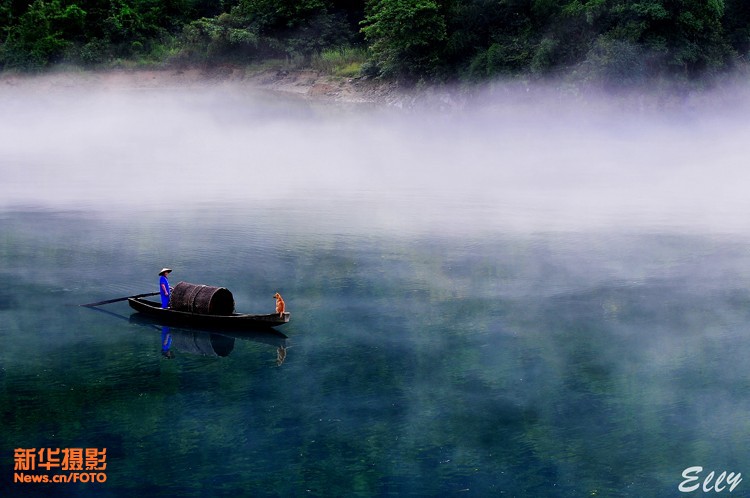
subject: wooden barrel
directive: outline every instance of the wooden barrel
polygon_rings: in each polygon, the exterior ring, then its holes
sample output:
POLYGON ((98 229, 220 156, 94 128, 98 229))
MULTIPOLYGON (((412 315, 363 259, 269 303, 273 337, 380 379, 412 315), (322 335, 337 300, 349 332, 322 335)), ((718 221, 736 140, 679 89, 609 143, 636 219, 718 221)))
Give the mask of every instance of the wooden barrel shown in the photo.
POLYGON ((202 314, 217 315, 231 315, 234 311, 234 301, 232 293, 226 288, 195 284, 184 282, 179 282, 172 290, 170 298, 170 307, 176 310, 202 314))

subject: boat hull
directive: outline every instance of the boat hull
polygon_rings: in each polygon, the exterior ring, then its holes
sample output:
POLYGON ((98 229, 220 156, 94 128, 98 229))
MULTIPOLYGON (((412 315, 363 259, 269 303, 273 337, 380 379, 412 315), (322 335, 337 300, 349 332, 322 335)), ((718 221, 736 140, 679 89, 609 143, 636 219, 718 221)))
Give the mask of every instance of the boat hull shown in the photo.
POLYGON ((211 315, 194 313, 161 308, 160 303, 140 298, 131 298, 127 300, 131 307, 138 312, 150 317, 165 325, 185 326, 195 328, 236 330, 247 329, 269 328, 279 326, 289 322, 291 313, 285 312, 282 317, 278 313, 268 314, 242 314, 236 313, 229 315, 211 315))

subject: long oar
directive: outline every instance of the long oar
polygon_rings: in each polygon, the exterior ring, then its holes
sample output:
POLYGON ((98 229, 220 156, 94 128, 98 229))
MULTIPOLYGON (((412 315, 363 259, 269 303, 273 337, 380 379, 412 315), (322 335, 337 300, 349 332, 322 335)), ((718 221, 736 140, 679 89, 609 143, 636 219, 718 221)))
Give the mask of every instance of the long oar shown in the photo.
POLYGON ((158 295, 160 292, 153 292, 151 293, 147 293, 129 296, 107 300, 91 303, 78 305, 84 307, 93 307, 101 305, 124 301, 131 298, 138 298, 158 295))

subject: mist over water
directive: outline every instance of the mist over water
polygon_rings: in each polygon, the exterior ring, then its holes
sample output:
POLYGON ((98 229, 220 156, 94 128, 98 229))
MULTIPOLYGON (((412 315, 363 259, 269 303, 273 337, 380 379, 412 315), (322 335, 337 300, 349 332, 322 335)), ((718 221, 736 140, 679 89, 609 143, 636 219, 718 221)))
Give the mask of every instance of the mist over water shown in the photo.
MULTIPOLYGON (((438 93, 399 107, 327 103, 229 85, 144 88, 87 85, 64 87, 9 85, 0 89, 0 388, 0 448, 108 447, 108 483, 70 487, 79 496, 205 496, 207 490, 233 495, 316 496, 381 495, 673 496, 687 466, 750 474, 745 428, 748 408, 750 289, 746 147, 750 129, 748 88, 737 86, 670 97, 648 93, 612 96, 572 89, 500 84, 461 98, 438 93), (174 279, 229 287, 240 312, 271 311, 273 291, 281 291, 292 314, 285 362, 277 367, 277 344, 246 337, 222 337, 227 357, 195 353, 220 341, 175 328, 175 359, 161 357, 161 328, 134 320, 126 303, 108 305, 104 313, 69 305, 154 290, 156 270, 166 265, 175 268, 174 279)), ((11 488, 11 496, 26 496, 25 484, 11 488)))
POLYGON ((499 85, 436 112, 437 104, 409 109, 376 109, 365 105, 336 106, 274 95, 244 86, 145 89, 86 87, 27 91, 22 87, 4 88, 0 94, 3 181, 0 193, 3 205, 36 204, 103 207, 118 206, 186 206, 201 203, 262 201, 291 204, 303 200, 305 210, 320 202, 339 202, 347 215, 365 217, 368 224, 410 227, 415 223, 467 228, 563 229, 610 226, 671 227, 743 231, 747 226, 745 142, 750 133, 746 88, 723 89, 662 101, 654 95, 607 97, 602 94, 499 85))

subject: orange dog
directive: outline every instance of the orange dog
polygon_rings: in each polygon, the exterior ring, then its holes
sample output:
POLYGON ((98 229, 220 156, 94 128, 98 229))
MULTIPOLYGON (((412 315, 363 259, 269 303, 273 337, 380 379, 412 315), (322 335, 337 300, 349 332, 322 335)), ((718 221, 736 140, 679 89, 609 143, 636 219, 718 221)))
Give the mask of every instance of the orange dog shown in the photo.
POLYGON ((283 315, 285 311, 285 304, 280 294, 278 292, 273 296, 276 300, 276 312, 279 313, 280 317, 283 317, 283 315))

